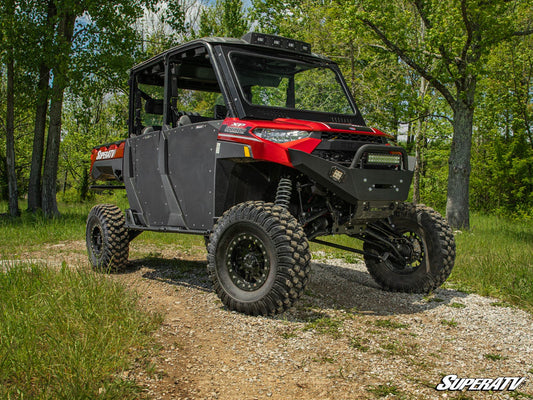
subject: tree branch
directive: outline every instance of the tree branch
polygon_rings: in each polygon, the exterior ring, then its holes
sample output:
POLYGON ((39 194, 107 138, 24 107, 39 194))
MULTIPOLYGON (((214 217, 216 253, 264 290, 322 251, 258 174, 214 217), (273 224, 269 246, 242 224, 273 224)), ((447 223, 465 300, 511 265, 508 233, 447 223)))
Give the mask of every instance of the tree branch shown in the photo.
MULTIPOLYGON (((433 53, 426 50, 423 50, 419 52, 419 53, 433 57, 438 59, 442 59, 443 58, 441 54, 433 53)), ((387 52, 391 52, 391 49, 385 46, 377 44, 367 44, 366 46, 375 48, 387 51, 387 52)))
POLYGON ((525 36, 533 34, 533 28, 529 28, 522 31, 518 31, 511 33, 510 37, 511 36, 525 36))
MULTIPOLYGON (((421 0, 414 0, 414 4, 424 24, 427 29, 432 29, 433 23, 430 21, 423 3, 421 0)), ((439 58, 444 59, 446 63, 446 67, 451 76, 453 76, 452 72, 449 67, 453 62, 452 59, 442 44, 439 48, 440 54, 439 58)))
POLYGON ((373 23, 365 18, 360 20, 373 31, 383 42, 388 48, 402 59, 406 63, 426 79, 441 93, 452 108, 453 110, 455 107, 455 98, 446 86, 441 82, 427 70, 410 57, 405 50, 400 48, 388 38, 386 34, 373 23))
POLYGON ((463 22, 464 22, 467 35, 466 41, 463 47, 460 60, 457 60, 460 67, 464 68, 466 65, 466 61, 468 53, 468 49, 470 48, 472 42, 473 34, 471 23, 470 19, 469 21, 466 5, 466 0, 461 0, 461 11, 463 22))
POLYGON ((431 29, 432 28, 432 24, 427 15, 426 11, 423 7, 423 3, 419 0, 414 0, 414 4, 424 24, 427 29, 431 29))
POLYGON ((445 119, 451 123, 453 123, 453 119, 452 118, 445 115, 426 113, 424 114, 419 116, 415 118, 408 121, 401 121, 398 123, 403 124, 409 124, 418 120, 428 118, 440 118, 445 119))

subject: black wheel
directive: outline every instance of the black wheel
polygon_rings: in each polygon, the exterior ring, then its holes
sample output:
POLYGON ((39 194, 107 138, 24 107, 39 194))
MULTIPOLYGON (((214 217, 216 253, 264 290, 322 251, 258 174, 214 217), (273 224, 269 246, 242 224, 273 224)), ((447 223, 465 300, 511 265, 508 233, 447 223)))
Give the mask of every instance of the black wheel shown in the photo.
POLYGON ((280 313, 289 308, 302 294, 307 284, 310 270, 310 253, 306 237, 301 227, 293 216, 285 209, 274 204, 256 201, 242 203, 231 208, 219 219, 210 238, 208 246, 208 270, 217 294, 222 301, 229 309, 253 315, 264 315, 280 313))
POLYGON ((400 255, 392 253, 388 246, 377 245, 375 240, 364 243, 364 252, 377 254, 385 258, 384 261, 365 255, 365 261, 368 271, 379 285, 385 290, 416 293, 427 293, 439 287, 450 275, 455 259, 455 243, 452 231, 444 218, 436 211, 423 205, 405 203, 400 205, 391 218, 392 228, 396 234, 388 239, 394 244, 400 255))
POLYGON ((96 269, 100 271, 108 271, 117 272, 123 269, 127 265, 129 250, 129 236, 127 228, 125 226, 125 219, 123 213, 117 206, 109 204, 101 204, 93 207, 89 213, 87 220, 86 231, 86 241, 90 263, 96 269))

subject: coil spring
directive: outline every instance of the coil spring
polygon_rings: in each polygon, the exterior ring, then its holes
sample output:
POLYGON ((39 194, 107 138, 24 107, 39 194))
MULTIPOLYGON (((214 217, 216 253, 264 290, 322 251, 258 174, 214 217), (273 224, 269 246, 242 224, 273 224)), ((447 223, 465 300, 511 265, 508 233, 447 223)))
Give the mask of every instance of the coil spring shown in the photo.
POLYGON ((288 210, 292 193, 292 181, 287 178, 281 178, 278 184, 275 201, 275 204, 280 206, 288 210))

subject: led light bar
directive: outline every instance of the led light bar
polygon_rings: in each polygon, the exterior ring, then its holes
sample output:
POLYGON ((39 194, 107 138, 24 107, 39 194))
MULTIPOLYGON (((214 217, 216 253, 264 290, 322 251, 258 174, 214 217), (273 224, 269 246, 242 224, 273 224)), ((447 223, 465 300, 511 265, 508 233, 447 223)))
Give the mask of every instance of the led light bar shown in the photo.
POLYGON ((397 154, 372 153, 368 153, 367 158, 367 164, 384 165, 399 165, 401 162, 401 155, 397 154))
POLYGON ((242 41, 243 40, 251 44, 260 45, 274 48, 278 48, 296 52, 298 53, 311 54, 311 45, 305 42, 273 35, 254 32, 249 32, 242 37, 242 41))

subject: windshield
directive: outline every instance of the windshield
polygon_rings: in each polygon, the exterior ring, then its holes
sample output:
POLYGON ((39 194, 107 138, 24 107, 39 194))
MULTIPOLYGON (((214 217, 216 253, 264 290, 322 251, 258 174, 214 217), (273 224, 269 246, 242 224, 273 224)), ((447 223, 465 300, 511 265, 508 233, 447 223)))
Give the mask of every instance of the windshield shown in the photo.
POLYGON ((236 73, 240 87, 246 101, 252 105, 260 106, 288 108, 298 110, 353 115, 354 111, 335 71, 327 66, 320 65, 287 59, 283 59, 239 53, 232 53, 230 58, 236 73))

